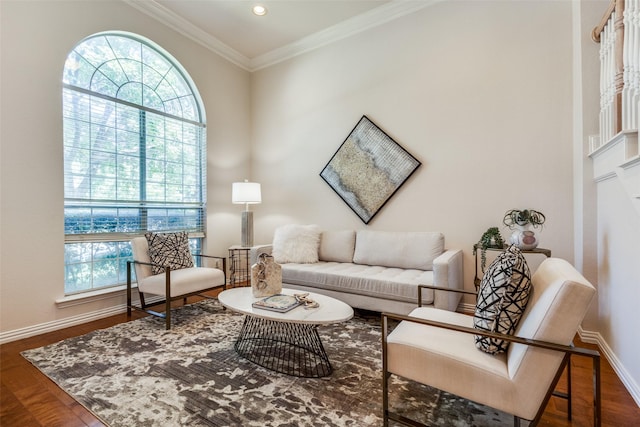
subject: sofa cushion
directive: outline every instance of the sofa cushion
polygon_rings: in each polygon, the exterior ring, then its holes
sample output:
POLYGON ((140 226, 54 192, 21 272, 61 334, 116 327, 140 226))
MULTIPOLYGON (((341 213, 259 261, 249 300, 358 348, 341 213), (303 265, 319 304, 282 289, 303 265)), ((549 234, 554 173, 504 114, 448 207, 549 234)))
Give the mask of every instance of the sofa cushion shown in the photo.
POLYGON ((274 233, 272 256, 277 263, 313 263, 318 262, 318 254, 320 239, 320 228, 316 225, 286 225, 277 228, 274 233))
MULTIPOLYGON (((528 302, 531 289, 531 275, 525 258, 516 246, 512 245, 495 259, 485 273, 481 282, 476 307, 474 319, 474 328, 482 330, 507 334, 513 334, 528 302)), ((503 340, 476 335, 475 340, 477 348, 490 354, 497 354, 507 351, 509 343, 503 340)))
POLYGON ((319 259, 321 261, 330 261, 351 263, 353 259, 355 244, 355 231, 351 230, 344 230, 340 231, 326 231, 322 232, 320 240, 319 259))
MULTIPOLYGON (((418 293, 417 289, 419 284, 433 285, 433 271, 428 271, 413 269, 403 269, 350 263, 322 262, 311 264, 303 264, 291 263, 282 265, 282 278, 283 284, 290 284, 308 287, 342 292, 416 304, 418 293)), ((423 304, 432 304, 434 298, 432 290, 424 290, 423 295, 423 304)))
POLYGON ((158 233, 148 232, 144 234, 148 243, 149 257, 152 264, 153 262, 152 271, 154 275, 163 273, 166 267, 170 267, 172 270, 193 267, 193 260, 189 246, 188 234, 186 232, 168 233, 158 233))
POLYGON ((357 234, 353 263, 423 270, 433 270, 433 260, 444 251, 444 235, 437 232, 391 232, 360 230, 357 234))

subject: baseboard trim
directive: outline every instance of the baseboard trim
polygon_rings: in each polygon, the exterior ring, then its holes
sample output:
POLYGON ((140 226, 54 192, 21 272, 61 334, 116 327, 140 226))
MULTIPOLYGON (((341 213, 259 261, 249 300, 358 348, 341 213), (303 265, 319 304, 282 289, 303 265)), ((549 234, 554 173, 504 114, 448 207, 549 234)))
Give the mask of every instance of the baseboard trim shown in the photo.
MULTIPOLYGON (((121 314, 127 312, 127 307, 124 303, 110 307, 78 315, 30 326, 0 333, 0 344, 18 340, 74 326, 112 316, 121 314)), ((160 297, 152 297, 147 299, 148 304, 157 301, 162 301, 164 298, 160 297)), ((134 298, 133 304, 140 304, 134 298)))
POLYGON ((601 354, 605 357, 616 373, 625 387, 629 392, 636 403, 640 408, 640 387, 617 357, 600 333, 593 331, 587 331, 579 327, 578 334, 583 342, 597 345, 601 354))
POLYGON ((0 333, 0 344, 18 340, 50 332, 85 323, 126 312, 126 304, 118 304, 120 305, 110 307, 103 309, 90 312, 53 321, 0 333))

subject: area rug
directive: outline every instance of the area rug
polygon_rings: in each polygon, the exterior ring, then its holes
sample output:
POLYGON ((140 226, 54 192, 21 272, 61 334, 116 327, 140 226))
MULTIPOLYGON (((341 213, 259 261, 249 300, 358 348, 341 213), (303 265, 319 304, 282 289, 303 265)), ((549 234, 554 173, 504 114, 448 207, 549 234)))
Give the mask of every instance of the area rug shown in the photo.
MULTIPOLYGON (((203 301, 175 309, 172 329, 166 332, 163 320, 149 317, 125 323, 22 353, 24 357, 108 426, 261 426, 359 426, 382 426, 381 359, 381 332, 379 316, 359 315, 345 323, 319 327, 320 334, 334 369, 331 375, 322 379, 298 378, 272 372, 239 357, 232 347, 242 324, 243 316, 223 309, 217 301, 203 301)), ((397 412, 430 425, 443 426, 484 426, 511 425, 513 417, 443 392, 392 376, 390 387, 392 397, 390 403, 397 412)))

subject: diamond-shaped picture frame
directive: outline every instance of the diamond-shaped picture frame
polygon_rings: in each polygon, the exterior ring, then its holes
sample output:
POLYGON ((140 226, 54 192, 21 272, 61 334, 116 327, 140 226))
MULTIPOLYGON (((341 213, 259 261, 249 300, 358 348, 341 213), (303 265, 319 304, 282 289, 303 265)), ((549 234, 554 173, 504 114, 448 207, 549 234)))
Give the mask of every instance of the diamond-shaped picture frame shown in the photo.
POLYGON ((372 219, 422 163, 418 160, 384 132, 364 114, 359 121, 323 169, 320 175, 327 183, 360 218, 365 224, 369 223, 372 219))

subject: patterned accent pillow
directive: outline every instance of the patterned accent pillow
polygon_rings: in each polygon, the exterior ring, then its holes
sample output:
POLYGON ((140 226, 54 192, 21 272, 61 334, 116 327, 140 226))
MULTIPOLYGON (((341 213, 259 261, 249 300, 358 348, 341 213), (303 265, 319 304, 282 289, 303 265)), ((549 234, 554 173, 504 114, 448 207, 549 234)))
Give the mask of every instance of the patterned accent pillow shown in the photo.
MULTIPOLYGON (((513 245, 495 259, 485 273, 481 282, 476 307, 474 319, 474 328, 481 330, 506 334, 513 334, 528 302, 531 290, 531 274, 525 258, 517 247, 513 245)), ((475 344, 477 348, 490 354, 498 354, 506 351, 509 345, 508 341, 475 335, 475 344)))
POLYGON ((170 267, 172 270, 193 267, 194 265, 189 246, 188 233, 184 232, 170 233, 158 233, 146 232, 145 236, 147 240, 149 248, 149 255, 152 265, 152 274, 159 274, 163 273, 165 267, 170 267))

